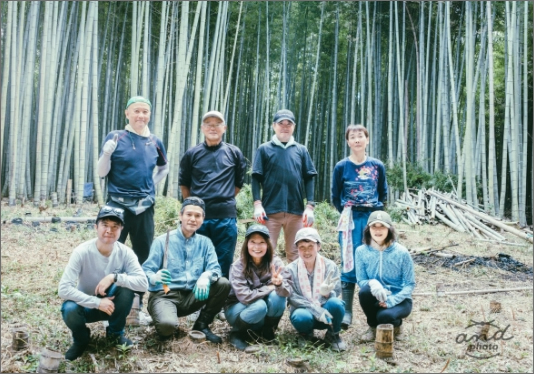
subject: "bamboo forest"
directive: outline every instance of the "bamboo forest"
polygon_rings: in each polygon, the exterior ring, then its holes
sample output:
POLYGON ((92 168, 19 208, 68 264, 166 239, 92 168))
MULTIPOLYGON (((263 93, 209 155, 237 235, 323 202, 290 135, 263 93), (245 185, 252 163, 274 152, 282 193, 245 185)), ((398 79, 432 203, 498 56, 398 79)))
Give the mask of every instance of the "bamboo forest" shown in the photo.
POLYGON ((105 198, 105 185, 95 169, 104 137, 112 130, 125 128, 124 108, 130 96, 143 95, 153 103, 149 130, 163 141, 171 167, 165 181, 158 185, 157 195, 180 197, 178 179, 180 158, 187 149, 203 140, 199 125, 203 114, 211 109, 224 113, 228 127, 223 141, 239 146, 250 166, 257 147, 272 138, 273 114, 280 109, 291 109, 296 116, 295 140, 307 147, 319 174, 315 181, 315 200, 330 201, 332 171, 337 162, 348 155, 344 129, 350 124, 363 124, 370 133, 369 155, 383 161, 391 174, 390 191, 392 198, 413 187, 409 173, 438 176, 450 182, 458 197, 495 216, 508 217, 524 225, 532 222, 533 8, 529 2, 479 1, 466 2, 262 1, 137 2, 74 1, 12 1, 0 3, 1 31, 1 192, 11 206, 28 200, 37 205, 56 195, 61 204, 72 194, 73 203, 81 204, 86 184, 93 183, 95 200, 102 204, 105 198))

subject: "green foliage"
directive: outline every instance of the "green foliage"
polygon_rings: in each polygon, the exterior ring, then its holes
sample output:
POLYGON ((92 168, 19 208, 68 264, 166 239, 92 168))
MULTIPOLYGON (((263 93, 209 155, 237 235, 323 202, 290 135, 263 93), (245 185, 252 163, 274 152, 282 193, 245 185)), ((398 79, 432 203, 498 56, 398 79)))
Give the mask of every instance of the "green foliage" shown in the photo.
POLYGON ((237 215, 238 219, 252 219, 254 214, 253 201, 252 193, 250 184, 244 184, 239 193, 236 197, 236 201, 237 215))
POLYGON ((181 207, 181 203, 177 199, 170 197, 164 197, 158 196, 156 198, 154 218, 155 226, 155 236, 161 235, 165 233, 168 229, 172 229, 176 228, 179 220, 179 214, 181 207))

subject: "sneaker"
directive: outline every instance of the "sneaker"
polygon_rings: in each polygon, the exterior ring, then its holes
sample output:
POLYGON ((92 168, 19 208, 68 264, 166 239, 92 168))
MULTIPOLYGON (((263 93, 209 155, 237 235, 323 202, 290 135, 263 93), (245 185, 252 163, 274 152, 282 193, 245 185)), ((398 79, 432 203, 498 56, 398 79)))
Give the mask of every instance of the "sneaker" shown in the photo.
POLYGON ((197 310, 197 311, 187 316, 187 321, 191 322, 195 322, 197 320, 200 313, 200 310, 197 310))
POLYGON ((370 327, 369 328, 364 335, 360 337, 360 340, 363 342, 374 342, 376 339, 376 328, 370 327))
POLYGON ((140 313, 139 311, 139 324, 142 325, 148 326, 148 325, 152 324, 153 320, 151 316, 150 315, 146 313, 141 311, 140 313))
POLYGON ((224 309, 220 309, 222 310, 217 314, 217 318, 222 321, 226 321, 226 317, 224 311, 224 309))
POLYGON ((75 360, 83 354, 86 349, 88 345, 88 343, 83 344, 77 343, 73 343, 73 344, 68 350, 65 354, 65 359, 71 361, 75 360))
POLYGON ((331 330, 327 330, 325 334, 324 341, 330 344, 331 349, 339 352, 348 350, 347 349, 346 344, 344 343, 339 334, 340 333, 335 333, 331 330))
POLYGON ((124 345, 128 347, 133 345, 133 342, 123 334, 120 335, 110 334, 106 336, 110 341, 116 345, 124 345))

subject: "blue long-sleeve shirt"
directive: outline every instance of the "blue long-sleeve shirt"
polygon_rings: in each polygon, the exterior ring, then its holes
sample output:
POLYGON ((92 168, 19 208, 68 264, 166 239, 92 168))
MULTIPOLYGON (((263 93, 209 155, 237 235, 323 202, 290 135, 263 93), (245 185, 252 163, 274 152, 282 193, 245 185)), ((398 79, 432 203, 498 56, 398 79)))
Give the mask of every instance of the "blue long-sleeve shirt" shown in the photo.
POLYGON ((333 174, 331 196, 333 204, 340 213, 347 204, 351 205, 353 209, 371 211, 384 209, 384 203, 387 199, 388 188, 385 168, 383 163, 379 160, 368 156, 362 164, 355 164, 347 157, 338 162, 335 167, 333 174))
POLYGON ((367 285, 371 279, 375 279, 379 281, 384 288, 391 291, 391 295, 388 296, 386 303, 388 308, 397 305, 407 298, 411 299, 413 290, 416 284, 415 280, 413 260, 405 247, 395 242, 382 251, 376 249, 368 245, 364 244, 358 247, 355 254, 355 268, 356 276, 360 289, 367 285))
MULTIPOLYGON (((169 241, 167 259, 167 268, 171 275, 170 289, 185 290, 192 290, 201 274, 206 271, 211 271, 211 283, 215 282, 222 274, 214 247, 210 239, 202 235, 196 233, 188 239, 182 233, 181 226, 169 233, 169 241)), ((149 284, 148 290, 152 292, 162 291, 162 284, 154 285, 150 283, 150 277, 162 268, 165 248, 166 234, 156 238, 153 242, 150 251, 148 259, 143 263, 142 268, 148 278, 149 284)))

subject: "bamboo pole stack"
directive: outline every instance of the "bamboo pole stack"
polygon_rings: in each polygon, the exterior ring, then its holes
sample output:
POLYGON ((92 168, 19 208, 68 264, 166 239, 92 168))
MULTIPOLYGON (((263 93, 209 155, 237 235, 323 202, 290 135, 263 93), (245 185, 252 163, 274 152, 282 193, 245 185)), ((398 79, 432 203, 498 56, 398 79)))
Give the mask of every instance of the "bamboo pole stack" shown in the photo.
POLYGON ((455 230, 461 232, 465 232, 480 240, 489 240, 503 243, 506 238, 499 232, 506 231, 532 243, 533 239, 532 233, 527 230, 515 228, 516 222, 505 222, 498 218, 489 215, 481 210, 477 207, 473 207, 464 202, 457 200, 454 193, 444 193, 433 190, 426 190, 422 189, 415 192, 403 193, 400 198, 396 200, 394 204, 406 213, 402 218, 403 221, 411 225, 418 225, 440 221, 455 230))

